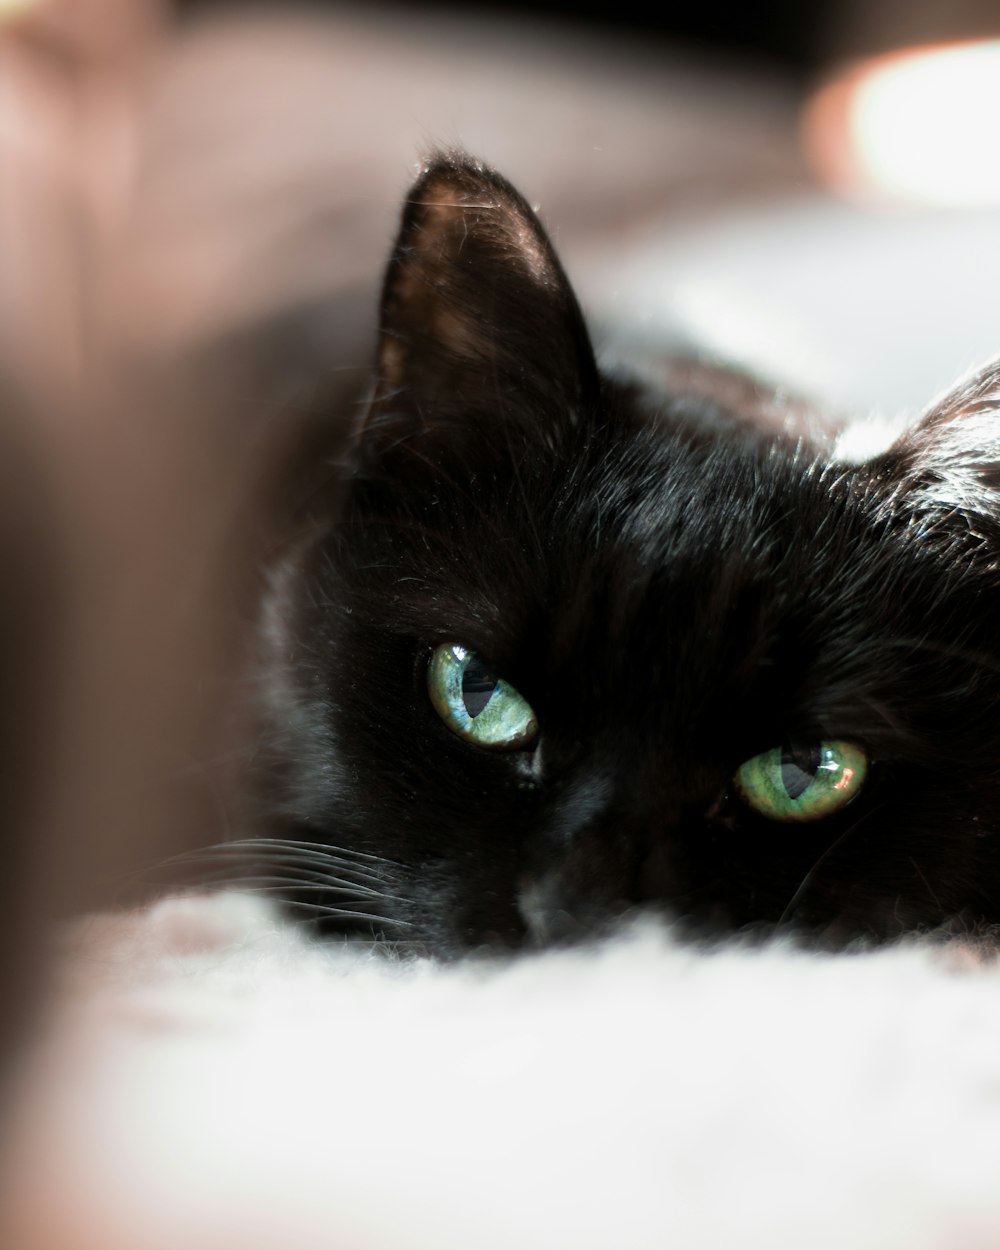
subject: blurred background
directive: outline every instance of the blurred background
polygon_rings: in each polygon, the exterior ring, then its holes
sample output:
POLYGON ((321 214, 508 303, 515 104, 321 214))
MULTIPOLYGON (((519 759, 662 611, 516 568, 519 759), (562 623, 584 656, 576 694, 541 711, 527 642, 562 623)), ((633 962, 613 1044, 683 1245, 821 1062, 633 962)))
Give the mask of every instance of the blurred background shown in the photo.
MULTIPOLYGON (((832 62, 908 46, 984 36, 997 31, 998 14, 990 0, 957 0, 948 6, 929 0, 817 0, 807 6, 790 0, 762 0, 754 5, 723 0, 709 6, 675 2, 653 6, 632 0, 621 3, 593 0, 589 3, 572 3, 567 0, 523 0, 519 3, 468 4, 455 2, 408 6, 460 22, 472 13, 523 21, 549 20, 599 36, 612 33, 657 41, 661 45, 714 56, 732 54, 742 58, 752 57, 809 85, 817 73, 825 72, 832 62)), ((233 0, 181 0, 181 9, 192 12, 233 6, 233 0)), ((344 7, 330 0, 322 7, 335 11, 344 7)), ((281 0, 258 0, 260 4, 281 7, 281 0)))
POLYGON ((250 661, 260 570, 281 546, 304 461, 337 455, 371 362, 378 285, 403 196, 423 153, 456 143, 498 167, 539 206, 609 357, 660 355, 679 348, 742 364, 836 412, 911 413, 1000 345, 995 293, 1000 287, 1000 178, 993 133, 1000 110, 1000 8, 983 0, 825 0, 744 4, 295 5, 288 0, 0 0, 0 414, 4 595, 0 880, 0 988, 20 1003, 38 980, 30 955, 47 918, 143 897, 143 867, 240 826, 239 781, 253 745, 250 661))

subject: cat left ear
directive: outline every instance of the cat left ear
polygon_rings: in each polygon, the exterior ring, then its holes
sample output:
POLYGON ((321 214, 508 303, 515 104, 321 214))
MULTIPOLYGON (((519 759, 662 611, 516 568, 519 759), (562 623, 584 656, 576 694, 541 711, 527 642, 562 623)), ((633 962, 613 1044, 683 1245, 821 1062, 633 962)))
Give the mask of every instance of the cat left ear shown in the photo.
POLYGON ((405 434, 409 429, 468 423, 473 418, 552 422, 575 421, 597 386, 597 370, 584 320, 571 288, 540 221, 522 196, 498 174, 461 155, 435 158, 411 190, 384 283, 375 393, 365 432, 366 437, 405 434))
POLYGON ((962 382, 930 410, 916 426, 901 437, 885 455, 872 463, 882 481, 887 474, 900 490, 902 500, 912 509, 937 515, 939 521, 967 525, 971 518, 986 518, 1000 525, 1000 359, 962 382))

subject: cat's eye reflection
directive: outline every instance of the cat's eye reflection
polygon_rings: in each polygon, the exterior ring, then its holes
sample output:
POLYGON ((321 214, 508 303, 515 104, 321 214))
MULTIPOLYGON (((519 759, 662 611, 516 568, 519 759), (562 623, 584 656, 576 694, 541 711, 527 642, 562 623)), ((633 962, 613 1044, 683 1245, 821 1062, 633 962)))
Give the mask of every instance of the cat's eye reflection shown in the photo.
POLYGON ((529 745, 537 737, 538 723, 532 708, 515 689, 497 675, 491 663, 470 649, 456 643, 447 643, 437 647, 432 654, 428 670, 428 690, 433 706, 448 728, 457 735, 481 746, 497 749, 514 749, 529 745))
POLYGON ((746 805, 770 820, 793 823, 821 820, 849 804, 862 790, 868 771, 868 757, 863 748, 846 740, 826 740, 811 742, 786 742, 745 762, 736 772, 734 782, 737 792, 746 805))

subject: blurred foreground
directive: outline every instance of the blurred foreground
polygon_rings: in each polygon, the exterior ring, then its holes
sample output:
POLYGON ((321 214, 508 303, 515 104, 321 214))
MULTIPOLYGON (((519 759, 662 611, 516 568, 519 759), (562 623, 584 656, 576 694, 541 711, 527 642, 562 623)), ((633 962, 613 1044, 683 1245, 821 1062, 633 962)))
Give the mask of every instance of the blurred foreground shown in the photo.
MULTIPOLYGON (((686 62, 540 28, 451 23, 407 11, 327 16, 293 8, 181 22, 167 4, 134 0, 52 0, 0 10, 0 272, 0 363, 9 572, 7 601, 27 615, 2 660, 21 679, 4 705, 6 720, 5 855, 21 865, 0 877, 0 923, 22 935, 51 917, 126 902, 144 891, 140 870, 172 853, 219 838, 238 816, 232 800, 245 735, 239 696, 246 682, 258 568, 280 537, 294 465, 303 456, 332 457, 364 385, 380 274, 403 192, 423 152, 457 140, 540 198, 568 264, 585 275, 590 262, 669 208, 680 217, 801 182, 791 94, 752 73, 714 74, 686 62)), ((38 945, 7 933, 3 981, 33 983, 25 955, 38 945)))

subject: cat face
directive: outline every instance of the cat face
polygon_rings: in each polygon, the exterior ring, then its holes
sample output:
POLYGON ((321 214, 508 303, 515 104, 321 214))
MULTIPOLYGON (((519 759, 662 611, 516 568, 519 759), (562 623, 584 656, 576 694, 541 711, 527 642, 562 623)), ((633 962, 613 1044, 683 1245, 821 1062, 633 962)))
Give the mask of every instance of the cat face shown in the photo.
POLYGON ((435 160, 410 193, 385 284, 376 383, 347 465, 316 510, 317 538, 286 572, 278 602, 281 665, 276 732, 280 753, 273 829, 315 874, 297 898, 335 928, 353 918, 361 927, 441 953, 548 942, 595 930, 637 909, 656 909, 693 934, 794 930, 829 945, 945 924, 1000 920, 1000 420, 1000 369, 989 369, 946 400, 888 452, 860 466, 833 463, 827 444, 750 419, 727 387, 661 391, 600 373, 578 305, 543 229, 523 198, 496 174, 460 157, 435 160))

